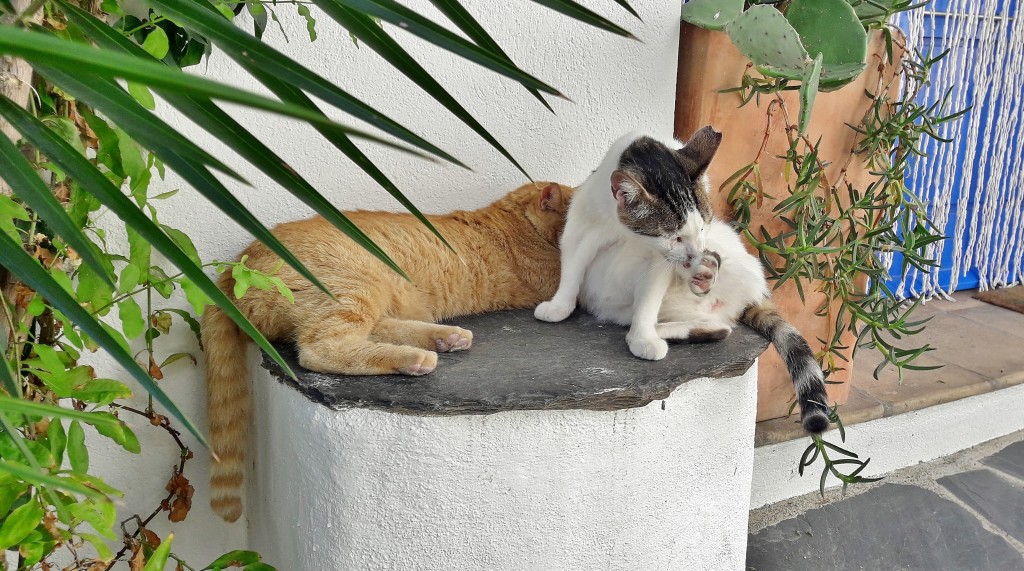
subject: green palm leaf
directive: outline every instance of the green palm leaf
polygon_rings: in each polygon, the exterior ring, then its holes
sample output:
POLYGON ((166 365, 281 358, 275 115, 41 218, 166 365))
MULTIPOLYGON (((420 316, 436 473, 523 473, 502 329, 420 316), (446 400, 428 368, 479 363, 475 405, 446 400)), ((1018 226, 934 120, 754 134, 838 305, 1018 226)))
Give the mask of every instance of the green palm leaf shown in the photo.
MULTIPOLYGON (((118 425, 120 421, 113 415, 88 412, 39 402, 29 401, 24 399, 0 395, 0 411, 15 413, 39 417, 57 417, 83 421, 90 424, 118 425)), ((14 431, 9 431, 8 434, 14 434, 14 431)))
MULTIPOLYGON (((10 366, 6 359, 0 358, 0 382, 2 382, 4 388, 11 397, 21 397, 21 392, 20 385, 15 379, 10 369, 10 366)), ((2 311, 9 311, 9 308, 4 307, 2 311)))
MULTIPOLYGON (((636 38, 628 31, 587 8, 571 0, 532 0, 536 3, 595 27, 619 35, 634 39, 636 38)), ((635 16, 637 15, 627 4, 627 9, 635 16)))
MULTIPOLYGON (((481 47, 491 52, 496 56, 505 60, 511 65, 515 65, 511 59, 489 34, 457 0, 431 0, 431 3, 461 30, 474 42, 481 47)), ((536 88, 527 87, 528 91, 544 105, 548 110, 553 112, 552 108, 536 88)))
MULTIPOLYGON (((450 249, 454 251, 448 242, 425 216, 421 212, 364 153, 358 149, 352 141, 342 133, 337 133, 321 130, 321 134, 336 147, 340 150, 398 201, 450 249)), ((300 105, 319 112, 319 108, 301 91, 275 78, 254 66, 246 69, 255 76, 276 95, 283 100, 296 105, 300 105)))
MULTIPOLYGON (((345 112, 401 140, 456 164, 463 166, 458 160, 310 70, 276 50, 236 27, 217 12, 204 0, 152 0, 154 5, 177 22, 211 40, 229 56, 241 65, 257 65, 268 73, 306 91, 345 112)), ((303 110, 311 116, 318 117, 318 123, 330 122, 322 115, 303 110)))
MULTIPOLYGON (((408 278, 389 256, 280 157, 243 127, 229 115, 208 99, 190 97, 174 93, 159 91, 165 100, 227 145, 317 212, 360 245, 402 276, 408 278)), ((148 53, 89 14, 78 8, 61 2, 71 22, 83 30, 85 34, 105 47, 121 50, 136 57, 147 58, 151 57, 148 53)), ((325 129, 324 133, 347 138, 344 134, 325 129)))
MULTIPOLYGON (((387 253, 376 244, 314 187, 293 169, 280 157, 220 108, 208 100, 193 99, 177 95, 161 94, 171 105, 200 125, 287 190, 331 223, 342 232, 405 279, 410 279, 387 253)), ((345 134, 324 129, 324 133, 349 140, 345 134)))
POLYGON ((394 67, 405 75, 467 125, 502 154, 528 178, 531 178, 525 170, 499 142, 421 66, 393 39, 378 26, 371 18, 343 6, 334 0, 313 0, 321 9, 367 46, 380 55, 394 67))
POLYGON ((50 475, 41 470, 34 469, 19 463, 4 460, 0 460, 0 473, 9 473, 23 481, 43 489, 61 489, 96 499, 100 499, 105 497, 102 493, 70 480, 50 475))
POLYGON ((291 375, 290 370, 277 351, 237 309, 227 297, 201 269, 151 220, 127 197, 77 151, 38 120, 6 98, 0 98, 0 115, 7 119, 24 137, 37 147, 51 160, 77 181, 123 221, 135 230, 176 266, 269 355, 291 375))
POLYGON ((422 156, 408 148, 362 131, 338 124, 322 115, 281 103, 252 93, 180 71, 157 62, 57 38, 41 32, 20 30, 9 26, 0 26, 0 54, 19 56, 32 63, 34 67, 44 67, 69 73, 120 78, 167 90, 232 102, 326 126, 397 150, 422 156))
MULTIPOLYGON (((557 89, 525 73, 507 60, 484 49, 411 10, 391 0, 321 0, 340 4, 358 12, 376 17, 395 25, 435 45, 480 65, 495 72, 515 80, 522 84, 559 97, 565 97, 557 89)), ((324 7, 318 1, 318 6, 324 7)))
POLYGON ((624 8, 632 15, 638 19, 642 21, 642 19, 635 9, 631 6, 627 0, 613 0, 618 4, 624 8))

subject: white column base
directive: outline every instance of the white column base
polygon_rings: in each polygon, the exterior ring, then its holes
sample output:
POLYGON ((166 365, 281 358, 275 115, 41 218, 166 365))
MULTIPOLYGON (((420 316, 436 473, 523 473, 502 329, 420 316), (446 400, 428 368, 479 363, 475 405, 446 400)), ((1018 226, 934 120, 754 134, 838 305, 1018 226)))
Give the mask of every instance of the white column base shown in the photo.
POLYGON ((259 368, 254 383, 253 472, 248 476, 250 545, 280 569, 317 571, 374 569, 447 570, 742 569, 745 557, 756 407, 756 363, 740 377, 686 381, 666 399, 638 408, 613 411, 565 410, 516 410, 486 415, 412 416, 359 408, 333 410, 313 402, 259 368))

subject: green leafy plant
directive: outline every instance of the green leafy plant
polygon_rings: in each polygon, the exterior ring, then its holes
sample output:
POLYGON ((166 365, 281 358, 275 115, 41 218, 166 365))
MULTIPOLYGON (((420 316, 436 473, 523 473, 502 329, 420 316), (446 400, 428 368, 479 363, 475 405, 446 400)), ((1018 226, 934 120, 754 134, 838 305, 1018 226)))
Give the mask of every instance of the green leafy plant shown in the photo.
MULTIPOLYGON (((861 461, 857 454, 827 441, 819 435, 814 435, 812 439, 812 443, 806 448, 800 459, 798 469, 799 475, 803 476, 804 469, 814 464, 820 456, 822 458, 823 466, 819 482, 819 493, 824 497, 828 476, 832 475, 842 482, 842 491, 845 492, 849 484, 866 483, 880 481, 882 477, 866 477, 859 474, 869 465, 870 459, 861 461), (839 466, 849 465, 855 468, 847 473, 841 472, 839 466), (833 459, 829 457, 830 452, 844 456, 845 458, 833 459)), ((837 406, 833 406, 829 416, 830 422, 836 424, 841 441, 845 442, 845 429, 839 416, 837 406)))
MULTIPOLYGON (((198 569, 171 551, 172 535, 162 539, 148 527, 160 515, 176 523, 189 515, 193 490, 185 470, 194 454, 182 437, 186 431, 204 444, 203 436, 161 388, 162 381, 197 360, 193 353, 167 350, 161 344, 174 327, 185 327, 199 339, 198 315, 215 303, 274 358, 280 357, 216 286, 207 272, 232 272, 236 299, 254 287, 292 295, 278 277, 236 262, 202 261, 190 237, 160 220, 161 207, 178 191, 151 194, 149 184, 169 169, 318 286, 320 282, 258 222, 214 172, 244 184, 242 176, 153 113, 158 96, 399 273, 401 269, 294 169, 218 105, 226 101, 307 122, 429 227, 429 222, 358 146, 369 141, 409 155, 462 163, 438 147, 259 40, 279 10, 292 5, 305 20, 311 42, 323 14, 344 27, 359 45, 377 52, 526 174, 504 147, 386 31, 391 24, 517 82, 541 102, 559 91, 519 68, 458 1, 436 0, 434 6, 454 23, 463 36, 391 0, 246 1, 152 0, 146 14, 129 14, 117 0, 84 5, 71 0, 0 0, 0 65, 18 56, 30 64, 29 75, 0 80, 0 285, 0 332, 4 341, 0 381, 0 549, 18 551, 17 569, 51 569, 57 560, 70 561, 70 569, 107 569, 122 561, 132 569, 198 569), (91 472, 90 452, 102 438, 132 454, 142 452, 136 432, 122 419, 137 417, 175 442, 178 451, 162 498, 154 498, 152 511, 118 520, 113 501, 122 494, 91 472), (236 61, 277 98, 268 98, 180 71, 210 55, 216 48, 236 61), (133 390, 122 380, 104 378, 83 356, 101 348, 149 395, 144 407, 129 401, 133 390), (356 129, 326 118, 313 96, 370 126, 370 130, 356 129), (251 35, 231 21, 245 9, 253 20, 251 35), (22 101, 8 87, 31 86, 32 96, 22 101), (126 244, 110 239, 115 228, 126 244), (189 307, 174 306, 183 295, 189 307)), ((613 33, 629 36, 626 30, 571 0, 537 0, 538 4, 613 33)), ((231 551, 201 569, 273 570, 255 552, 231 551)), ((616 2, 635 15, 625 0, 616 2)))
MULTIPOLYGON (((764 141, 755 156, 722 184, 739 230, 757 251, 776 288, 791 281, 803 301, 808 287, 823 295, 815 314, 828 320, 832 333, 819 356, 826 375, 842 369, 846 358, 845 334, 853 332, 858 347, 878 349, 883 358, 874 371, 876 378, 886 365, 894 365, 901 379, 904 371, 934 368, 912 363, 932 347, 900 347, 904 339, 921 331, 928 320, 911 316, 918 305, 896 298, 886 285, 891 271, 884 258, 894 252, 902 253, 901 278, 911 266, 922 269, 937 263, 927 254, 927 246, 945 237, 928 217, 927 207, 905 183, 909 162, 919 154, 923 137, 939 138, 937 128, 962 116, 968 110, 948 111, 948 99, 924 103, 918 97, 933 67, 945 54, 934 56, 910 49, 889 22, 894 14, 923 7, 908 0, 788 0, 768 2, 692 0, 683 5, 683 19, 695 25, 726 32, 734 45, 751 61, 738 86, 725 91, 738 93, 740 106, 754 102, 765 111, 764 141), (871 104, 860 123, 845 126, 858 134, 858 142, 843 156, 827 161, 820 156, 821 140, 810 140, 807 129, 816 92, 836 90, 859 76, 867 65, 867 37, 872 30, 882 31, 886 53, 876 65, 895 69, 864 94, 871 104), (761 171, 771 131, 783 130, 788 145, 779 157, 785 162, 785 195, 769 196, 761 171), (778 201, 771 214, 784 225, 777 231, 751 226, 752 213, 763 207, 765 197, 778 201), (868 165, 871 176, 867 184, 851 182, 846 169, 856 161, 868 165), (790 109, 780 92, 799 89, 800 110, 790 109)), ((859 476, 867 461, 816 436, 800 460, 800 474, 820 457, 824 464, 821 480, 822 494, 829 473, 847 484, 873 480, 859 476), (844 464, 856 467, 848 475, 839 470, 844 464), (848 458, 830 460, 829 450, 848 458)), ((837 406, 829 417, 846 440, 837 406)))

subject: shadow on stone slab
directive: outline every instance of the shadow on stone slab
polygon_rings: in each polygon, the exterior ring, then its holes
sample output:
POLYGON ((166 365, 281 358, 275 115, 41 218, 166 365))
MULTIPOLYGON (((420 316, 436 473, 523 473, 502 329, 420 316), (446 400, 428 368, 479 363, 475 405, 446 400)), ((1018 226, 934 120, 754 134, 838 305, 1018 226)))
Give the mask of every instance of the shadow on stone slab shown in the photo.
POLYGON ((490 413, 509 410, 568 409, 613 410, 642 406, 667 396, 683 382, 702 377, 729 378, 741 375, 766 348, 767 341, 753 330, 741 325, 726 340, 711 343, 670 345, 668 356, 660 361, 645 361, 631 355, 625 342, 626 328, 601 322, 579 311, 563 322, 555 324, 537 321, 530 310, 496 312, 449 321, 474 332, 473 347, 468 351, 440 354, 437 370, 423 377, 384 376, 368 377, 332 375, 308 371, 299 367, 294 347, 283 345, 277 347, 299 379, 295 382, 264 354, 264 367, 283 382, 297 388, 312 400, 333 408, 358 407, 382 409, 400 413, 441 415, 490 413))
POLYGON ((1024 481, 1024 440, 1010 445, 995 453, 981 460, 981 462, 1024 481))
POLYGON ((925 489, 908 485, 886 484, 863 493, 810 511, 796 518, 786 520, 750 536, 747 553, 747 569, 761 571, 794 570, 883 570, 974 571, 1021 569, 1024 565, 1024 558, 1004 539, 984 529, 979 521, 964 508, 925 489))
POLYGON ((949 490, 958 498, 1009 535, 1024 543, 1024 482, 1012 482, 990 470, 982 469, 939 478, 938 482, 949 490))

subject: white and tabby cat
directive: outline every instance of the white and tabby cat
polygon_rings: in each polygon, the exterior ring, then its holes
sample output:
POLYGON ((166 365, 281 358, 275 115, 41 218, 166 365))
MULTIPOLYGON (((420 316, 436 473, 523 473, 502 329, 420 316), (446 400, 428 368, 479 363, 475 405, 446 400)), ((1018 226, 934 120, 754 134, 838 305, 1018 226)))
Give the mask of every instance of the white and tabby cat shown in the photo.
POLYGON ((720 144, 721 134, 706 126, 681 145, 677 140, 666 143, 635 133, 616 141, 594 173, 577 189, 569 208, 565 230, 560 241, 562 262, 560 283, 554 298, 537 306, 534 316, 545 321, 562 321, 580 304, 588 311, 603 319, 631 327, 625 339, 633 355, 654 361, 666 357, 669 340, 708 341, 726 338, 738 321, 747 324, 770 340, 785 360, 799 399, 803 428, 817 434, 827 429, 827 400, 822 371, 804 337, 778 314, 771 300, 760 262, 746 251, 738 234, 726 223, 712 217, 709 196, 709 184, 705 172, 720 144))

